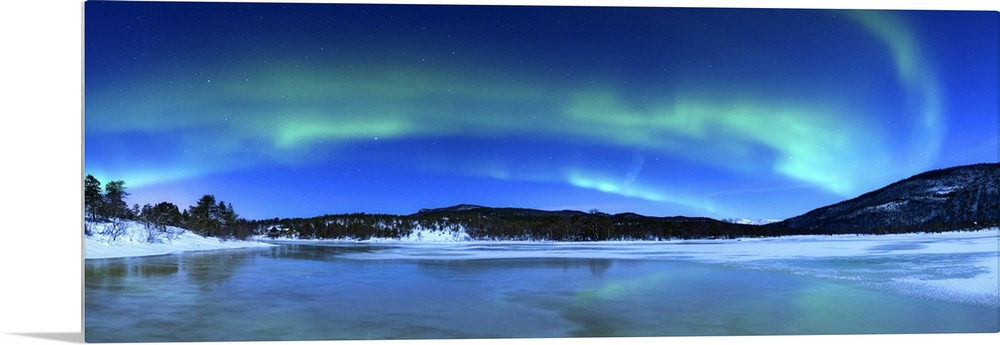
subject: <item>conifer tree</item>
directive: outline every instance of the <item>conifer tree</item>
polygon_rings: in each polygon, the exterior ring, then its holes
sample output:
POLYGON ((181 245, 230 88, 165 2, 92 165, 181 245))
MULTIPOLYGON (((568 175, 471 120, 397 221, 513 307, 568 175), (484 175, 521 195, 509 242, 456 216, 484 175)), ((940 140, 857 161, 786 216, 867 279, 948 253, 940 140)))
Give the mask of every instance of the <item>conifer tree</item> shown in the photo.
POLYGON ((84 206, 85 218, 93 220, 99 218, 103 210, 103 197, 102 193, 101 182, 91 174, 85 176, 84 191, 84 206))
POLYGON ((219 231, 218 222, 212 217, 215 213, 216 204, 214 195, 205 195, 197 201, 196 205, 191 206, 187 213, 187 227, 191 230, 203 236, 215 236, 219 231))
POLYGON ((124 200, 129 194, 124 186, 124 181, 118 180, 110 181, 105 184, 105 192, 103 200, 103 215, 110 218, 129 218, 129 208, 127 204, 124 200))

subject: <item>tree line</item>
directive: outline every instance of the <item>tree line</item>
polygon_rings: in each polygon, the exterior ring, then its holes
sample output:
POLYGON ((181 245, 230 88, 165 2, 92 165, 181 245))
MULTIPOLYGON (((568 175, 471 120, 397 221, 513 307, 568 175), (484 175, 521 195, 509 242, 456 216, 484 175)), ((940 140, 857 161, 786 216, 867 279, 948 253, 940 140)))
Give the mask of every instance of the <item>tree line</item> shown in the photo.
POLYGON ((271 238, 336 239, 403 238, 419 230, 454 232, 462 230, 473 240, 540 240, 563 241, 642 240, 651 240, 780 236, 787 234, 785 230, 752 225, 734 224, 706 218, 674 217, 648 217, 630 213, 612 215, 595 210, 588 213, 577 211, 547 211, 489 208, 480 208, 472 210, 449 210, 419 213, 405 216, 397 215, 356 213, 324 216, 309 218, 277 218, 252 221, 253 228, 271 238))
POLYGON ((131 194, 126 191, 125 182, 121 180, 112 180, 103 184, 90 173, 84 179, 84 216, 86 221, 84 228, 85 235, 91 236, 94 230, 90 223, 104 223, 102 233, 110 236, 114 239, 124 234, 129 221, 139 222, 147 231, 147 240, 151 242, 160 237, 178 235, 167 230, 169 226, 191 230, 199 235, 226 239, 246 239, 253 235, 252 222, 238 216, 231 203, 227 203, 209 194, 202 196, 195 204, 184 210, 169 202, 140 205, 136 203, 129 207, 125 199, 131 194))

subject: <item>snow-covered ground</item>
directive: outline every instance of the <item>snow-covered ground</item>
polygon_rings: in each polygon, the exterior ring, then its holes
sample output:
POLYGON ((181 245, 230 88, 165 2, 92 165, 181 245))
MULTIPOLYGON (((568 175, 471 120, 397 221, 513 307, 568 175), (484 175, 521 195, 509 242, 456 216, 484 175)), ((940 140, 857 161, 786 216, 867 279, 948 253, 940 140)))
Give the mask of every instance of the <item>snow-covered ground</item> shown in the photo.
POLYGON ((149 233, 142 224, 131 221, 126 221, 123 233, 114 239, 105 231, 112 223, 88 223, 94 235, 84 237, 84 259, 91 259, 125 257, 159 255, 185 251, 213 250, 269 246, 274 245, 255 241, 241 241, 233 240, 225 241, 215 238, 206 238, 177 227, 167 227, 166 233, 159 233, 150 241, 149 233))
POLYGON ((473 241, 463 232, 448 232, 421 230, 401 239, 391 238, 374 238, 366 240, 306 240, 280 239, 275 242, 358 243, 401 244, 408 249, 423 248, 443 253, 442 258, 483 259, 529 257, 605 258, 695 258, 701 261, 722 262, 737 262, 767 259, 801 259, 912 254, 945 254, 998 253, 1000 249, 1000 227, 973 231, 958 231, 939 233, 917 233, 882 235, 800 235, 759 238, 681 240, 657 241, 554 242, 550 241, 473 241), (476 251, 479 246, 504 245, 510 250, 476 251))
POLYGON ((456 227, 442 230, 435 230, 419 228, 415 230, 410 234, 401 238, 385 238, 375 237, 363 240, 356 240, 347 238, 333 239, 302 239, 298 238, 282 237, 275 239, 268 239, 262 236, 254 238, 261 241, 288 242, 340 242, 363 243, 380 243, 384 242, 391 243, 437 243, 476 242, 467 234, 463 228, 456 227))
POLYGON ((755 220, 743 218, 730 218, 726 219, 723 219, 723 221, 735 224, 754 225, 764 225, 779 222, 783 220, 779 219, 757 219, 755 220))

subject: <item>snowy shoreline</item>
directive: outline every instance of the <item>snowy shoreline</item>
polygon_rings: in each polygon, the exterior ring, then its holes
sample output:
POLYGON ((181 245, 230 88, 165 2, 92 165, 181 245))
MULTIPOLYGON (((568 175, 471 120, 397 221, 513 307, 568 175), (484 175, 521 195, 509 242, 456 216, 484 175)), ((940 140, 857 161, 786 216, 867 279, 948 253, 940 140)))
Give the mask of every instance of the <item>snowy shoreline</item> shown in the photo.
MULTIPOLYGON (((401 238, 374 238, 363 240, 341 239, 305 239, 283 238, 272 239, 258 238, 260 242, 278 244, 325 244, 336 245, 365 244, 398 245, 432 248, 444 248, 453 247, 458 250, 468 246, 493 245, 513 245, 546 246, 557 251, 564 248, 593 249, 607 248, 617 249, 604 254, 613 256, 617 253, 624 255, 634 254, 628 247, 634 245, 637 251, 647 252, 653 247, 670 246, 669 254, 676 256, 695 256, 706 261, 730 262, 763 259, 826 257, 844 257, 868 255, 901 254, 944 254, 995 253, 1000 255, 1000 228, 978 229, 935 233, 911 233, 878 235, 856 234, 821 235, 796 235, 756 238, 716 239, 630 240, 583 241, 579 242, 533 240, 473 240, 435 231, 421 231, 420 236, 414 235, 401 238), (806 245, 813 243, 820 245, 806 245)), ((509 252, 491 251, 488 258, 504 258, 520 254, 516 249, 509 252)), ((577 256, 570 253, 561 253, 565 255, 577 256)))
POLYGON ((203 237, 184 229, 168 226, 165 233, 152 241, 149 241, 149 236, 145 228, 136 222, 128 221, 123 233, 114 239, 102 231, 111 224, 105 223, 87 223, 93 230, 93 235, 84 236, 84 259, 104 259, 145 256, 164 255, 180 252, 231 249, 271 247, 276 245, 255 241, 225 240, 203 237))
MULTIPOLYGON (((845 235, 797 235, 757 238, 714 239, 630 240, 614 240, 591 242, 575 242, 532 240, 473 240, 463 231, 419 230, 403 238, 372 238, 363 240, 343 239, 311 239, 281 238, 269 239, 262 236, 253 237, 249 240, 223 240, 203 237, 181 228, 167 227, 167 233, 177 234, 170 238, 159 238, 150 243, 145 229, 137 222, 128 222, 124 234, 115 239, 101 233, 108 224, 88 223, 93 229, 93 234, 84 237, 85 259, 95 259, 161 255, 189 251, 267 247, 283 244, 385 244, 418 245, 488 245, 509 244, 514 245, 543 244, 552 245, 554 250, 566 246, 580 246, 597 248, 633 244, 660 245, 672 245, 671 252, 676 255, 692 255, 708 261, 737 261, 767 258, 819 257, 868 255, 891 251, 904 252, 910 254, 938 254, 1000 251, 1000 228, 934 233, 917 233, 874 235, 849 234, 845 235), (823 246, 801 246, 809 242, 822 242, 823 246), (970 245, 971 239, 980 239, 974 245, 970 245), (701 246, 688 244, 706 244, 701 246)), ((506 257, 504 253, 494 253, 506 257)))
POLYGON ((199 236, 183 229, 168 227, 166 235, 150 243, 147 229, 134 222, 128 225, 125 233, 112 240, 104 231, 103 224, 90 223, 93 235, 85 236, 85 259, 104 259, 173 254, 179 252, 268 247, 290 244, 325 246, 375 245, 382 248, 374 251, 341 254, 341 258, 355 260, 470 260, 493 259, 631 259, 680 260, 724 265, 744 269, 756 269, 839 280, 866 282, 876 288, 897 291, 902 293, 990 306, 1000 306, 1000 228, 934 233, 917 233, 878 235, 802 235, 760 238, 577 242, 537 241, 492 241, 472 240, 462 231, 419 230, 404 238, 374 238, 363 240, 339 239, 267 239, 259 236, 246 241, 227 241, 199 236), (862 259, 865 264, 854 264, 862 259))

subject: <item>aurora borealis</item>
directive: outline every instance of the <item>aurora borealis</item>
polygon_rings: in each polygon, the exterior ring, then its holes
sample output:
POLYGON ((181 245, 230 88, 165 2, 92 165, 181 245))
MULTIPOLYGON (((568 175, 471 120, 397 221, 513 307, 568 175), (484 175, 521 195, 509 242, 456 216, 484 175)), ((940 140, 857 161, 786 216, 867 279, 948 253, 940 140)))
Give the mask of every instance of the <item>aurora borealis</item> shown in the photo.
POLYGON ((998 160, 998 14, 990 11, 878 11, 662 8, 111 2, 89 1, 84 7, 84 170, 102 180, 125 180, 131 203, 173 202, 184 209, 206 193, 233 204, 237 212, 248 218, 301 217, 354 212, 408 214, 423 208, 467 203, 494 206, 716 217, 786 218, 870 191, 925 170, 998 160))

